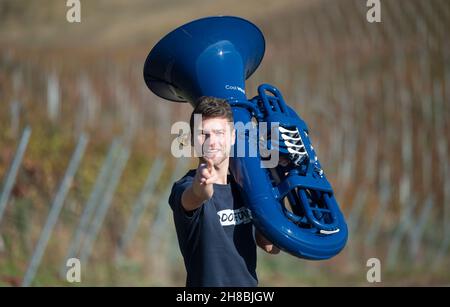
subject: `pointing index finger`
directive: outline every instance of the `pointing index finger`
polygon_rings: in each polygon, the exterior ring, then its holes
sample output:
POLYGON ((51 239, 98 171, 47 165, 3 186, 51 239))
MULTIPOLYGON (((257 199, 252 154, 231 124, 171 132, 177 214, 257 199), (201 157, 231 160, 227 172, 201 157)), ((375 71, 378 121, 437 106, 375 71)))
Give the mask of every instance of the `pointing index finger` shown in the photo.
POLYGON ((207 167, 210 172, 212 171, 213 167, 213 161, 211 159, 207 158, 205 158, 205 159, 207 163, 207 167))

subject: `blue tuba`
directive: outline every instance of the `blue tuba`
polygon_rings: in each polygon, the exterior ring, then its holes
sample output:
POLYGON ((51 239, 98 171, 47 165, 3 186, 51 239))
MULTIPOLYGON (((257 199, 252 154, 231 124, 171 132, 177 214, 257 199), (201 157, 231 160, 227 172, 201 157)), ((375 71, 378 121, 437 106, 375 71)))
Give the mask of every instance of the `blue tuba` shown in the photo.
MULTIPOLYGON (((256 125, 263 123, 277 123, 276 129, 272 129, 263 141, 271 151, 277 150, 282 163, 277 164, 270 168, 260 167, 264 158, 258 150, 255 156, 238 157, 235 153, 230 162, 230 171, 238 185, 245 193, 246 205, 251 211, 255 227, 268 239, 281 249, 297 257, 314 260, 328 259, 339 253, 344 247, 347 241, 348 233, 347 226, 334 195, 332 188, 325 175, 311 144, 307 125, 285 102, 279 90, 271 85, 263 84, 258 87, 258 96, 248 100, 245 93, 245 80, 251 76, 262 61, 265 49, 265 41, 262 32, 251 22, 237 17, 226 16, 202 18, 183 25, 168 34, 157 43, 149 54, 145 62, 143 74, 147 86, 155 94, 170 101, 191 103, 193 107, 200 96, 212 96, 226 99, 232 107, 235 122, 247 123, 256 121, 256 125)), ((243 135, 244 142, 249 144, 254 141, 248 133, 243 135)))

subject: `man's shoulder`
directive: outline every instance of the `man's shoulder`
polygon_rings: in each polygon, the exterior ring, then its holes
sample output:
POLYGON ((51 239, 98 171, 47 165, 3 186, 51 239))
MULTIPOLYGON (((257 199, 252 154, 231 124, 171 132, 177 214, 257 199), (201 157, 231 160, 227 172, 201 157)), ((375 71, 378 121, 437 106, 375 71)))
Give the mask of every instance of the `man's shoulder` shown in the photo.
POLYGON ((174 183, 174 186, 182 185, 188 182, 191 182, 195 176, 196 172, 196 169, 191 169, 181 178, 174 183))
POLYGON ((193 179, 194 178, 196 173, 196 169, 192 169, 188 170, 186 174, 179 180, 178 181, 189 179, 193 179))
POLYGON ((178 206, 177 204, 181 203, 181 196, 184 191, 188 186, 192 184, 195 174, 196 170, 189 170, 182 178, 177 181, 173 183, 171 191, 169 198, 169 203, 173 209, 175 207, 173 206, 178 206))

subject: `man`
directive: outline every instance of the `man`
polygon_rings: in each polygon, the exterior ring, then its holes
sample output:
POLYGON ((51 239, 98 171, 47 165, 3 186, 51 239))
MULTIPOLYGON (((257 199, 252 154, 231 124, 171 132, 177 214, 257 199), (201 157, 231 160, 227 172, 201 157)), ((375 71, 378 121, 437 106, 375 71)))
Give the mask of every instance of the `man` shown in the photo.
POLYGON ((172 209, 180 248, 184 259, 187 275, 186 285, 191 287, 200 286, 231 286, 235 287, 244 286, 256 286, 258 282, 256 272, 256 247, 255 242, 268 253, 277 254, 279 250, 256 231, 254 240, 250 211, 244 206, 243 194, 228 172, 230 150, 235 141, 235 134, 233 126, 233 117, 231 108, 225 100, 212 97, 201 97, 191 116, 190 123, 192 137, 190 142, 194 142, 194 137, 201 148, 195 149, 201 152, 197 169, 189 171, 184 177, 173 185, 169 203, 172 209), (203 119, 194 126, 194 118, 197 113, 203 119))

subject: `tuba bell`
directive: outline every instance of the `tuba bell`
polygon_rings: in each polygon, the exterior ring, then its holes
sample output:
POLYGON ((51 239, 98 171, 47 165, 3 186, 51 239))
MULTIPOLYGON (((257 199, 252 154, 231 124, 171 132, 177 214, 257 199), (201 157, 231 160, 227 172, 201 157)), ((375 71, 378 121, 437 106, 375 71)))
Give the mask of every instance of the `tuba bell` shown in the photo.
MULTIPOLYGON (((200 96, 212 96, 226 99, 232 108, 235 122, 248 123, 256 120, 258 126, 262 123, 277 123, 277 130, 271 130, 265 141, 269 149, 276 150, 286 163, 276 165, 270 168, 261 168, 261 163, 264 159, 259 151, 253 156, 233 156, 230 160, 230 171, 238 185, 245 193, 246 206, 250 209, 255 227, 268 239, 281 249, 299 258, 315 260, 328 259, 338 254, 344 247, 347 241, 348 233, 347 226, 334 195, 332 187, 328 181, 311 144, 307 125, 292 108, 286 104, 279 90, 273 86, 264 83, 258 87, 258 95, 248 100, 245 93, 245 80, 253 74, 261 62, 265 51, 265 42, 263 34, 253 23, 241 18, 229 16, 204 18, 187 23, 174 30, 161 39, 153 48, 148 55, 144 65, 144 79, 149 89, 158 96, 171 101, 192 103, 193 107, 200 96)), ((251 143, 251 137, 244 133, 244 142, 251 143)))

